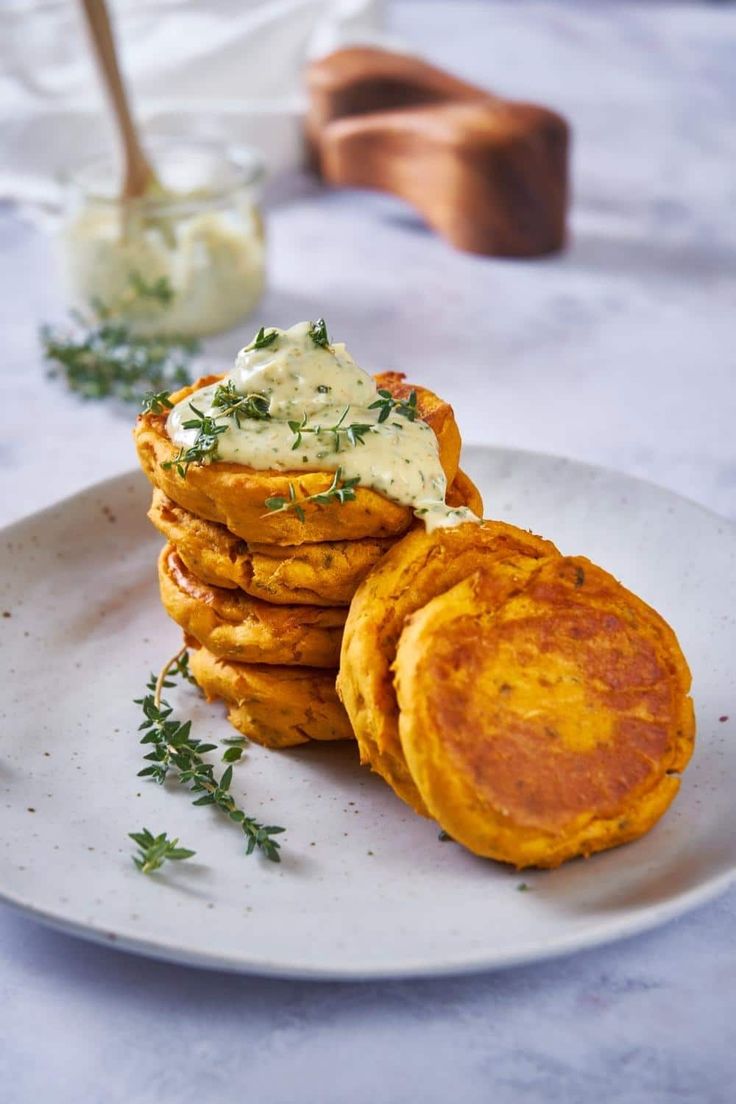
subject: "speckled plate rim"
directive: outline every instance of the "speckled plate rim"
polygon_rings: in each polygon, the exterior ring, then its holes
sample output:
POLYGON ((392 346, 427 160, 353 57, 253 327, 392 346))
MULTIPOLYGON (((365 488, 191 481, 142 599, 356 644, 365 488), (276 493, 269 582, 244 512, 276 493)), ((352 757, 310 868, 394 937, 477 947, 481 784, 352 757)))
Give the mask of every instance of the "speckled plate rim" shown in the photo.
MULTIPOLYGON (((44 926, 102 945, 172 963, 239 974, 310 981, 354 981, 448 976, 490 971, 552 960, 626 939, 655 929, 711 902, 736 884, 736 854, 732 867, 667 900, 588 927, 587 931, 556 938, 554 944, 536 940, 521 944, 512 952, 500 952, 492 946, 486 955, 473 950, 468 954, 446 955, 442 962, 395 961, 386 965, 365 965, 358 961, 345 962, 334 969, 324 965, 309 967, 281 956, 277 962, 243 955, 237 961, 214 952, 201 953, 179 944, 150 939, 89 922, 81 922, 64 915, 61 910, 46 910, 0 886, 0 903, 44 926)), ((513 462, 514 458, 569 465, 595 476, 637 484, 696 511, 727 528, 736 542, 736 524, 697 502, 650 481, 608 467, 536 451, 477 445, 468 445, 464 455, 472 457, 473 452, 492 453, 513 462)), ((94 491, 107 496, 120 484, 140 476, 136 468, 90 485, 0 529, 0 538, 9 539, 17 527, 42 520, 44 516, 94 491)))
POLYGON ((461 956, 428 966, 411 962, 393 964, 389 967, 367 967, 357 962, 331 970, 325 967, 306 968, 302 962, 251 960, 244 958, 237 962, 225 956, 193 952, 188 948, 116 933, 95 925, 80 923, 38 908, 0 890, 0 902, 20 914, 46 927, 100 945, 158 960, 191 967, 244 975, 308 981, 349 982, 434 978, 489 972, 550 961, 632 938, 658 928, 706 905, 726 892, 736 883, 736 868, 690 891, 640 913, 629 922, 622 921, 617 924, 608 921, 590 929, 586 934, 557 940, 553 946, 539 942, 531 942, 514 953, 461 956))

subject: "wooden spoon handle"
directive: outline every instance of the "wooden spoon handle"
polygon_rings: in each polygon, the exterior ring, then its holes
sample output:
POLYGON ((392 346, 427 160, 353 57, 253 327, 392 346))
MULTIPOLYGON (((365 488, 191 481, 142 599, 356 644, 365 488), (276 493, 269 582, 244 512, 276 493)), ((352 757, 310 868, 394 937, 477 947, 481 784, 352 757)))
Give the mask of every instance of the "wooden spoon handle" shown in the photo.
POLYGON ((142 197, 157 178, 142 148, 130 108, 125 86, 118 62, 113 32, 105 0, 82 0, 82 6, 100 71, 110 99, 124 150, 124 179, 122 191, 122 199, 132 199, 142 197))

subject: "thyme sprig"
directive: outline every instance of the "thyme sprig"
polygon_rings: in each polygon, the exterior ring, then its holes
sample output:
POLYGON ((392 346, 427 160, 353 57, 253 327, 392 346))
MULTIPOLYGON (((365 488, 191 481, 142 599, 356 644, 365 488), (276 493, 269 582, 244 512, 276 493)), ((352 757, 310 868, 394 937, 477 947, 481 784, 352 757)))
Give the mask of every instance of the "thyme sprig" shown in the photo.
POLYGON ((379 398, 370 405, 368 409, 379 409, 378 423, 380 424, 386 421, 391 414, 397 414, 412 422, 418 417, 417 402, 417 393, 412 390, 407 400, 396 399, 387 389, 378 389, 379 398))
POLYGON ((87 313, 71 311, 72 326, 67 332, 46 325, 41 328, 40 337, 44 358, 49 365, 49 375, 63 377, 71 390, 88 399, 112 397, 128 402, 140 401, 141 395, 147 391, 158 392, 165 388, 174 390, 191 382, 190 365, 200 346, 194 339, 174 335, 153 337, 138 335, 123 317, 140 302, 158 304, 163 308, 174 298, 173 288, 164 276, 149 284, 136 272, 130 274, 130 288, 118 303, 107 304, 97 298, 91 302, 87 313))
POLYGON ((176 685, 175 678, 181 678, 193 685, 197 684, 189 666, 189 652, 184 646, 162 669, 153 688, 160 698, 163 689, 171 688, 176 685))
POLYGON ((129 284, 130 290, 129 295, 141 300, 151 300, 163 306, 169 306, 175 297, 175 292, 168 278, 164 275, 148 282, 139 271, 132 271, 129 276, 129 284))
POLYGON ((150 413, 159 415, 172 408, 174 404, 170 401, 170 392, 165 390, 157 393, 151 391, 146 394, 143 399, 141 405, 143 413, 150 413))
POLYGON ((246 840, 246 855, 258 850, 267 860, 280 862, 280 844, 273 837, 285 831, 283 827, 263 824, 240 809, 230 791, 233 769, 231 763, 218 779, 212 766, 203 756, 217 747, 198 740, 191 735, 191 720, 182 722, 173 717, 173 709, 162 697, 163 689, 173 686, 176 675, 192 680, 188 665, 188 654, 185 648, 165 664, 158 676, 152 675, 147 687, 148 694, 135 702, 141 706, 144 718, 138 730, 143 732, 140 743, 153 746, 143 758, 150 764, 137 773, 160 784, 165 782, 170 773, 174 773, 179 783, 187 786, 191 792, 199 795, 192 803, 198 806, 213 805, 239 826, 246 840))
MULTIPOLYGON (((270 418, 268 397, 260 393, 241 394, 231 379, 216 388, 211 406, 217 411, 206 414, 190 401, 189 407, 195 416, 181 423, 183 429, 197 429, 197 434, 191 447, 181 446, 174 458, 162 462, 162 468, 167 469, 174 467, 182 478, 186 478, 189 467, 193 464, 206 465, 218 459, 219 437, 231 427, 218 420, 232 416, 240 429, 242 418, 265 420, 270 418)), ((164 406, 172 407, 167 394, 162 393, 144 401, 144 410, 150 409, 155 413, 161 413, 164 406)))
POLYGON ((375 425, 364 423, 352 423, 347 425, 343 424, 350 410, 350 406, 346 406, 338 421, 332 426, 309 425, 309 415, 305 412, 302 421, 289 421, 288 425, 295 437, 294 442, 291 447, 292 451, 298 449, 301 445, 304 434, 321 434, 332 435, 334 444, 334 451, 338 453, 341 449, 341 434, 352 447, 365 443, 365 435, 375 429, 375 425))
POLYGON ((165 469, 175 468, 181 478, 186 478, 189 467, 193 464, 206 465, 217 459, 218 451, 218 438, 230 428, 227 424, 219 424, 214 416, 205 414, 192 403, 188 404, 195 416, 181 423, 184 429, 197 429, 197 434, 192 445, 188 447, 182 446, 171 460, 163 461, 161 466, 165 469))
POLYGON ((327 349, 331 348, 326 325, 324 318, 320 318, 315 322, 310 322, 308 332, 309 336, 317 346, 327 349))
POLYGON ((275 342, 279 335, 278 330, 274 329, 267 331, 261 326, 251 343, 246 346, 244 351, 258 350, 268 347, 275 342))
POLYGON ((267 420, 271 417, 269 410, 270 401, 267 395, 257 392, 243 394, 238 391, 233 380, 227 380, 227 382, 218 386, 215 392, 212 405, 218 409, 218 417, 234 417, 238 427, 241 428, 241 418, 260 420, 267 420))
POLYGON ((180 861, 193 857, 197 852, 178 846, 179 842, 178 837, 170 840, 165 832, 155 836, 145 827, 139 832, 129 833, 129 837, 138 845, 138 853, 132 857, 136 867, 144 874, 149 874, 160 868, 168 860, 180 861))
POLYGON ((342 468, 338 467, 335 472, 331 484, 326 491, 320 492, 298 499, 293 483, 288 483, 288 498, 281 496, 273 496, 266 499, 264 503, 268 512, 275 513, 292 511, 302 523, 306 520, 304 505, 311 502, 321 505, 328 505, 332 503, 342 504, 355 499, 355 488, 360 482, 359 476, 346 479, 342 479, 342 468))

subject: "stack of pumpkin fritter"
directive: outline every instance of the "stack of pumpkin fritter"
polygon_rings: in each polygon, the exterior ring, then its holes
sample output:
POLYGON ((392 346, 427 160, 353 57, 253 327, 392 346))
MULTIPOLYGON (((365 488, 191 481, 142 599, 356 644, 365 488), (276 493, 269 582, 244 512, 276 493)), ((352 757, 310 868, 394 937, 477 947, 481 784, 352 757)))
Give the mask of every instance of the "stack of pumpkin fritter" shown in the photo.
MULTIPOLYGON (((328 492, 334 472, 264 471, 226 462, 178 468, 175 462, 177 449, 166 432, 167 411, 142 415, 136 429, 136 443, 142 467, 155 488, 149 518, 167 540, 158 562, 161 597, 166 611, 181 626, 191 650, 191 670, 207 697, 225 701, 231 723, 247 737, 270 747, 285 747, 313 740, 351 739, 353 730, 334 689, 344 625, 352 596, 365 576, 414 521, 411 510, 359 485, 349 500, 319 503, 313 496, 328 492), (305 505, 297 511, 268 511, 263 503, 283 499, 286 503, 293 492, 305 505)), ((376 376, 376 385, 398 399, 408 399, 415 392, 417 413, 436 433, 441 463, 448 482, 447 502, 482 514, 482 502, 472 482, 459 470, 460 437, 451 408, 430 391, 407 385, 398 373, 376 376)), ((170 398, 176 403, 218 378, 208 376, 170 398)))
POLYGON ((136 433, 139 458, 155 490, 149 517, 168 541, 158 561, 162 602, 191 647, 191 671, 208 698, 225 701, 231 723, 245 735, 269 748, 356 737, 361 757, 405 801, 475 853, 518 865, 550 866, 633 840, 647 831, 670 805, 692 751, 695 730, 689 671, 675 635, 659 615, 599 567, 581 557, 564 557, 551 542, 501 521, 483 520, 479 493, 459 468, 461 438, 449 405, 394 373, 377 376, 375 391, 341 346, 329 347, 323 322, 259 334, 245 350, 246 368, 267 366, 269 394, 218 385, 219 377, 206 378, 140 417, 136 433), (307 398, 346 387, 345 372, 352 380, 364 418, 385 403, 388 425, 338 422, 327 430, 289 413, 277 424, 279 386, 307 398), (289 467, 295 447, 308 471, 253 468, 227 458, 277 456, 289 467), (238 446, 230 412, 247 403, 267 426, 249 424, 238 446), (181 428, 199 426, 196 461, 178 427, 180 410, 187 410, 181 428), (354 476, 342 476, 339 434, 347 435, 354 476), (317 359, 320 375, 309 377, 303 357, 317 359), (319 442, 312 453, 300 441, 309 432, 319 442), (230 451, 218 452, 218 435, 229 434, 230 451), (324 434, 332 434, 334 447, 322 452, 324 434), (254 357, 275 345, 277 356, 254 357))

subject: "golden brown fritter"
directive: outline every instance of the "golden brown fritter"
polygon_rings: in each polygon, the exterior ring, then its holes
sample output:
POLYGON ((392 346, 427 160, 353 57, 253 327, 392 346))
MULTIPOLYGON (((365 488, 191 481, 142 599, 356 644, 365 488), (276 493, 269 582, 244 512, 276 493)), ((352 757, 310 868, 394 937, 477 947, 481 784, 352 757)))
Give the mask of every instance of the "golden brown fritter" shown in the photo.
POLYGON ((176 548, 183 562, 199 579, 214 586, 240 589, 253 596, 275 604, 299 604, 329 606, 347 606, 360 581, 394 542, 390 538, 312 543, 294 546, 271 545, 245 542, 221 525, 198 518, 155 489, 148 517, 176 548))
POLYGON ((543 561, 528 559, 510 571, 508 562, 481 564, 476 573, 423 606, 405 624, 397 649, 395 665, 401 743, 408 767, 429 812, 454 839, 480 855, 523 866, 553 867, 576 855, 586 855, 636 839, 652 827, 672 801, 692 751, 695 728, 688 667, 673 632, 656 612, 587 559, 554 557, 543 561))
POLYGON ((470 478, 462 469, 458 469, 454 480, 448 488, 445 499, 447 505, 454 507, 464 506, 470 509, 477 517, 482 518, 484 510, 483 501, 479 490, 470 478))
POLYGON ((338 664, 340 644, 346 613, 344 608, 330 607, 273 605, 252 597, 239 590, 229 590, 202 583, 189 571, 171 545, 166 545, 159 558, 159 580, 162 604, 169 614, 184 630, 217 656, 238 662, 335 668, 338 664))
POLYGON ((229 722, 246 737, 268 748, 282 748, 294 746, 314 740, 325 741, 352 739, 352 733, 347 716, 337 697, 334 684, 335 671, 314 668, 237 663, 217 658, 207 648, 192 648, 190 655, 190 669, 208 700, 220 699, 226 704, 229 722))
MULTIPOLYGON (((245 542, 221 525, 201 519, 178 505, 155 487, 148 518, 176 549, 181 559, 193 574, 203 582, 230 589, 238 587, 254 597, 276 604, 348 605, 360 582, 394 542, 391 538, 310 543, 296 546, 282 546, 245 542)), ((447 500, 451 506, 466 505, 476 512, 482 512, 482 502, 476 488, 462 471, 458 471, 455 481, 448 491, 447 500)))
MULTIPOLYGON (((219 461, 204 466, 192 465, 183 478, 174 467, 164 468, 162 464, 175 458, 177 449, 166 433, 166 416, 147 413, 139 418, 134 433, 139 460, 146 476, 171 499, 201 518, 223 524, 233 533, 247 541, 295 546, 307 542, 395 537, 406 531, 412 523, 412 511, 365 487, 355 487, 355 500, 339 504, 305 504, 305 521, 300 521, 293 512, 267 512, 264 503, 270 497, 289 497, 289 484, 293 485, 299 499, 326 491, 333 480, 334 471, 263 471, 232 463, 219 461)), ((451 406, 426 389, 405 384, 399 372, 375 376, 378 387, 390 390, 401 397, 415 389, 419 416, 429 424, 437 436, 440 460, 449 485, 457 473, 461 441, 451 406)), ((208 376, 171 396, 173 402, 181 401, 196 390, 223 377, 208 376)))
POLYGON ((506 559, 512 565, 559 554, 553 544, 520 529, 494 520, 477 524, 465 524, 428 533, 420 527, 395 544, 360 586, 353 600, 345 627, 337 687, 354 729, 362 759, 378 772, 408 804, 427 816, 427 808, 409 772, 399 740, 397 704, 391 668, 395 658, 398 641, 406 618, 432 599, 487 564, 506 559))

